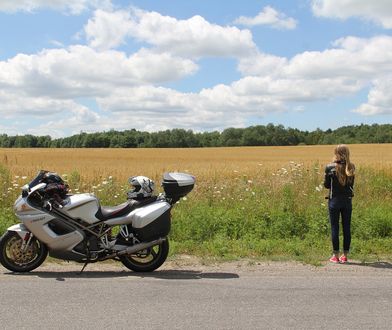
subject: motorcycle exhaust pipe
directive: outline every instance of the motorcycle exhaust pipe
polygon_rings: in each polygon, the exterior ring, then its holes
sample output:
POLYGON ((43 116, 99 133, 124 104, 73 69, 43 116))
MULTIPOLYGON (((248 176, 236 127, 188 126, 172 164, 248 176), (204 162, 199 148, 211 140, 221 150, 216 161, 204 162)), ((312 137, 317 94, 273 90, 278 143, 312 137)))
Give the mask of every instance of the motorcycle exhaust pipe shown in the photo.
POLYGON ((153 241, 140 243, 129 247, 114 254, 105 257, 99 260, 113 259, 112 258, 123 255, 128 254, 132 254, 145 249, 161 244, 162 242, 166 240, 166 238, 160 238, 158 239, 153 241))
POLYGON ((135 245, 127 248, 124 250, 118 252, 117 255, 131 254, 137 252, 151 247, 160 244, 167 239, 163 238, 160 238, 158 239, 150 242, 140 243, 135 245))

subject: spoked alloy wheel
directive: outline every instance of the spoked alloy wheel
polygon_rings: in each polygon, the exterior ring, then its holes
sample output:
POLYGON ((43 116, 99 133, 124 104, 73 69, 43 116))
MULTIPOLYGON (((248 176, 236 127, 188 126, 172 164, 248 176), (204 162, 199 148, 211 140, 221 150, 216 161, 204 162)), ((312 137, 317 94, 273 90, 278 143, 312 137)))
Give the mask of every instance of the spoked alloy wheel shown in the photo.
POLYGON ((144 250, 142 250, 134 254, 121 256, 121 262, 128 268, 136 272, 150 272, 160 267, 165 261, 168 255, 169 249, 169 245, 168 238, 160 244, 144 250))
POLYGON ((15 232, 11 231, 7 231, 0 239, 0 263, 6 268, 14 272, 28 272, 40 266, 44 261, 48 252, 46 246, 40 242, 34 237, 30 240, 29 246, 22 250, 23 239, 15 232))

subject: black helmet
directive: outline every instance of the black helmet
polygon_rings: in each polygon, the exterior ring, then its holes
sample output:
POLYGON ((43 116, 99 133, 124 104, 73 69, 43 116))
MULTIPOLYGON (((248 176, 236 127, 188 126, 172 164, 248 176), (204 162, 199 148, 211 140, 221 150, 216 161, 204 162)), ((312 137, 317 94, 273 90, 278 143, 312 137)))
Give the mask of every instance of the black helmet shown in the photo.
POLYGON ((42 182, 48 184, 55 183, 60 184, 64 184, 64 182, 62 178, 56 173, 52 172, 46 172, 43 177, 42 182))
POLYGON ((49 196, 47 197, 53 197, 57 199, 65 199, 68 192, 69 187, 57 173, 52 172, 48 172, 46 173, 45 173, 41 182, 46 183, 47 185, 45 189, 45 193, 49 196))

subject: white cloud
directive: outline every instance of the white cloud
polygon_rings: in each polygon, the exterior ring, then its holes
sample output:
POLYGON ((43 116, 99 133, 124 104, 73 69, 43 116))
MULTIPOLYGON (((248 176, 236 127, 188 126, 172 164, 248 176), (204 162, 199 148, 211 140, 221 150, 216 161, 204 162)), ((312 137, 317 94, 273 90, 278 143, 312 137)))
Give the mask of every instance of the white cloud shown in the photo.
POLYGON ((14 12, 21 11, 30 12, 35 11, 41 9, 48 9, 60 11, 68 12, 72 14, 79 14, 88 9, 98 8, 102 8, 109 9, 112 7, 111 0, 0 0, 0 11, 7 12, 14 12))
POLYGON ((380 36, 367 39, 366 38, 348 37, 340 39, 333 43, 335 48, 327 49, 323 51, 307 51, 299 54, 290 59, 260 53, 250 57, 242 59, 239 63, 239 69, 244 75, 257 76, 273 76, 277 78, 313 80, 330 79, 342 79, 348 84, 355 84, 359 81, 369 81, 378 76, 383 75, 387 72, 392 72, 392 37, 388 36, 380 36))
POLYGON ((85 27, 85 33, 90 46, 99 49, 115 48, 125 42, 127 36, 152 45, 159 52, 168 52, 174 55, 193 58, 211 56, 242 57, 255 51, 256 47, 252 39, 252 33, 248 30, 241 30, 236 27, 225 27, 210 23, 200 16, 194 16, 186 20, 180 20, 154 12, 149 12, 138 9, 134 9, 128 12, 123 11, 107 12, 98 9, 85 27))
POLYGON ((209 99, 205 92, 197 93, 182 93, 168 88, 148 86, 143 86, 135 88, 118 90, 110 96, 97 99, 98 104, 107 114, 111 118, 110 122, 104 124, 105 129, 115 128, 116 129, 122 129, 133 127, 143 130, 153 131, 176 127, 197 130, 222 128, 227 125, 241 125, 246 120, 241 112, 242 108, 235 111, 225 107, 228 103, 221 104, 216 100, 209 99), (215 101, 219 103, 214 104, 215 101))
POLYGON ((236 24, 247 26, 267 25, 277 29, 289 29, 287 30, 295 29, 297 25, 297 21, 294 18, 288 17, 283 13, 279 12, 275 9, 267 5, 257 16, 252 17, 241 16, 234 21, 235 25, 236 24))
POLYGON ((134 24, 129 11, 121 11, 111 12, 100 10, 96 10, 93 17, 88 21, 84 28, 85 33, 90 46, 96 49, 101 50, 115 48, 124 43, 126 38, 134 24))
POLYGON ((57 138, 72 134, 76 134, 81 131, 90 132, 102 131, 105 122, 110 122, 109 118, 101 116, 84 106, 75 106, 52 118, 46 118, 40 122, 43 122, 36 127, 31 127, 26 131, 30 134, 39 135, 49 135, 57 138), (68 134, 65 134, 66 130, 68 134))
POLYGON ((244 75, 256 75, 269 76, 279 74, 284 66, 287 65, 288 61, 286 58, 258 52, 251 56, 240 59, 238 66, 238 70, 244 75))
POLYGON ((325 17, 342 19, 346 19, 350 17, 358 17, 372 21, 382 26, 386 29, 392 29, 392 2, 389 0, 376 0, 372 1, 366 0, 313 0, 312 5, 312 9, 315 15, 325 17))
POLYGON ((363 115, 369 115, 388 114, 392 114, 392 96, 391 92, 392 88, 392 74, 382 79, 378 79, 373 82, 373 87, 370 91, 368 95, 368 102, 359 106, 359 107, 353 111, 363 115))
POLYGON ((49 122, 39 127, 43 131, 56 130, 57 136, 69 126, 75 130, 96 131, 113 128, 122 129, 133 127, 144 130, 155 130, 176 127, 190 128, 198 130, 223 128, 230 126, 246 126, 247 118, 262 117, 274 112, 289 111, 306 103, 355 94, 375 79, 374 87, 369 94, 369 101, 356 110, 361 114, 387 113, 392 101, 388 95, 391 85, 390 80, 385 81, 385 76, 392 75, 392 37, 381 36, 368 39, 349 37, 336 41, 333 48, 317 52, 305 52, 290 59, 261 53, 240 60, 239 67, 245 77, 228 85, 222 84, 193 93, 184 93, 169 88, 159 87, 160 82, 170 79, 178 79, 194 72, 196 68, 194 62, 144 49, 130 56, 118 51, 108 51, 98 52, 86 46, 73 46, 66 49, 45 50, 36 55, 19 55, 7 61, 0 62, 0 102, 3 106, 0 112, 7 117, 23 114, 30 116, 47 116, 49 122), (103 113, 99 115, 76 102, 79 97, 94 99, 103 113))
POLYGON ((0 87, 16 90, 23 94, 27 94, 31 96, 48 96, 60 98, 83 97, 99 96, 108 93, 122 86, 131 86, 143 84, 158 83, 176 80, 194 73, 197 69, 197 65, 192 61, 176 57, 166 53, 153 53, 143 49, 128 57, 124 52, 112 51, 98 52, 86 46, 72 46, 67 49, 55 49, 45 50, 35 55, 20 54, 6 61, 0 61, 0 87))
POLYGON ((0 113, 3 118, 11 118, 16 116, 44 117, 54 117, 60 114, 72 112, 77 113, 86 113, 88 109, 72 100, 65 100, 42 96, 41 97, 24 95, 19 93, 11 92, 0 90, 0 113))
POLYGON ((304 103, 336 98, 342 95, 353 95, 374 82, 368 101, 356 110, 360 114, 388 113, 392 101, 388 94, 392 83, 386 77, 392 76, 392 36, 382 36, 368 38, 347 37, 337 40, 328 50, 299 53, 290 59, 260 52, 254 44, 251 31, 211 24, 199 15, 183 20, 137 9, 127 11, 96 11, 84 28, 89 45, 78 45, 57 49, 47 49, 33 55, 21 54, 0 63, 0 113, 3 118, 40 118, 44 124, 35 129, 60 136, 68 132, 107 130, 111 128, 122 129, 133 127, 143 130, 156 130, 175 127, 191 128, 196 130, 219 129, 230 126, 246 126, 249 118, 262 117, 274 112, 302 109, 304 103), (161 86, 167 82, 177 81, 193 74, 199 69, 196 60, 206 56, 234 57, 238 59, 238 70, 243 74, 242 78, 229 84, 221 84, 190 93, 185 93, 161 86), (149 46, 129 55, 115 48, 126 42, 128 38, 134 38, 149 46), (96 103, 98 110, 82 105, 80 99, 96 103))

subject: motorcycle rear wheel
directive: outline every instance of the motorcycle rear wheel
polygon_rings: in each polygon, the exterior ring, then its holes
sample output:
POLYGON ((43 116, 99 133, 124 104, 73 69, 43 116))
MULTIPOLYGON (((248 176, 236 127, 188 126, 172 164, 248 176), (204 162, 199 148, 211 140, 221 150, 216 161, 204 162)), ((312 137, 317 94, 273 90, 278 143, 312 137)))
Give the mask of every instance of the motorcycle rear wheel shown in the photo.
POLYGON ((169 249, 169 243, 168 238, 160 244, 144 250, 138 252, 134 254, 121 256, 120 259, 123 264, 129 269, 136 272, 150 272, 155 270, 161 266, 165 261, 168 255, 169 249))
POLYGON ((16 232, 8 231, 0 238, 0 262, 4 267, 13 272, 28 272, 40 266, 46 258, 48 253, 46 246, 40 242, 34 237, 31 240, 29 245, 25 251, 21 250, 23 239, 16 232))

